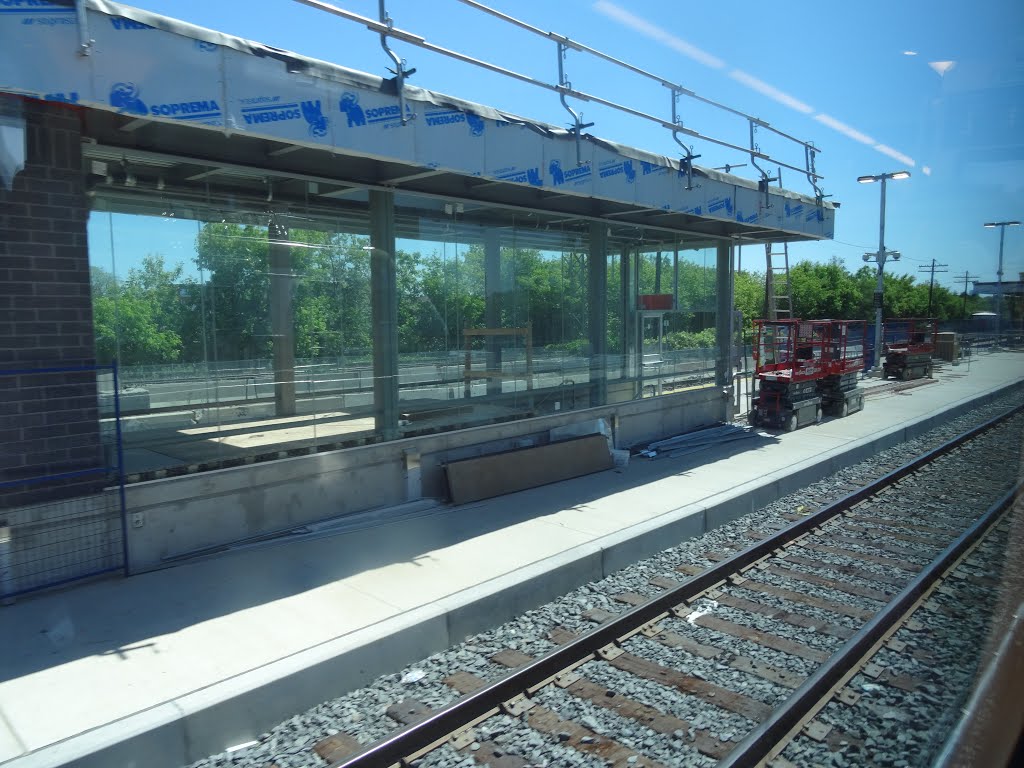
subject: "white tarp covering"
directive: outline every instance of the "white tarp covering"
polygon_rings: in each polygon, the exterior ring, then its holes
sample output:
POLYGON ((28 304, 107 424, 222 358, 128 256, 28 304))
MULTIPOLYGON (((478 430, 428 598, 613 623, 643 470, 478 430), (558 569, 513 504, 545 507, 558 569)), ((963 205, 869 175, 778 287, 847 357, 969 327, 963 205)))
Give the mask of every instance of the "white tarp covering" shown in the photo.
POLYGON ((402 125, 400 103, 392 84, 378 77, 317 61, 103 0, 88 0, 88 37, 95 41, 88 56, 81 55, 75 7, 39 0, 0 0, 0 91, 114 111, 144 119, 186 122, 199 128, 250 135, 463 174, 714 219, 722 219, 821 238, 833 237, 834 209, 831 204, 816 205, 814 198, 772 188, 769 207, 754 183, 701 168, 690 190, 676 160, 588 137, 582 142, 582 164, 577 165, 576 144, 567 131, 414 87, 407 87, 407 112, 416 117, 402 125))

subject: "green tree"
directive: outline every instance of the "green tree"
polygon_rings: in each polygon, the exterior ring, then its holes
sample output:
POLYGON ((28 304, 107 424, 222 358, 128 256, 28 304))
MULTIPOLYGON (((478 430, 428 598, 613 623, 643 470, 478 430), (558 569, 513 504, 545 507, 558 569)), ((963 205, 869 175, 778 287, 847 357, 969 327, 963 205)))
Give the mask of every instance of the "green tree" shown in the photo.
POLYGON ((854 318, 862 309, 862 294, 857 282, 837 257, 826 264, 803 261, 793 266, 790 271, 791 292, 794 317, 803 318, 834 318, 841 319, 854 318))
POLYGON ((269 290, 267 228, 229 223, 206 223, 197 236, 197 267, 209 273, 205 287, 209 339, 217 360, 246 360, 267 357, 271 354, 269 315, 269 290))
POLYGON ((292 247, 293 267, 297 275, 295 301, 297 356, 302 357, 341 357, 347 354, 365 355, 372 345, 370 278, 372 252, 364 249, 369 242, 367 238, 350 234, 303 230, 292 230, 289 236, 292 241, 300 244, 292 247))
POLYGON ((763 316, 765 296, 764 273, 742 271, 734 273, 734 307, 742 313, 744 334, 749 334, 753 327, 753 320, 763 316))
POLYGON ((414 343, 417 349, 423 351, 457 350, 463 348, 462 329, 484 326, 485 295, 484 280, 484 254, 482 246, 475 245, 461 251, 455 250, 452 255, 434 253, 418 262, 416 270, 416 291, 408 290, 404 308, 400 304, 400 328, 407 327, 407 343, 414 343), (411 333, 411 327, 415 327, 416 334, 411 333))
MULTIPOLYGON (((369 239, 357 235, 294 228, 289 231, 296 353, 299 358, 337 356, 352 352, 362 354, 371 347, 370 268, 371 252, 364 249, 369 239)), ((272 353, 269 306, 270 289, 269 250, 266 227, 228 223, 207 223, 197 237, 197 266, 209 272, 205 301, 207 315, 206 326, 210 331, 220 360, 249 360, 269 357, 272 353)))
POLYGON ((91 267, 92 296, 97 360, 104 364, 116 359, 122 365, 161 364, 179 361, 181 356, 182 340, 179 332, 181 317, 175 306, 176 296, 175 280, 181 279, 181 266, 168 270, 163 267, 163 257, 151 254, 144 257, 142 269, 131 269, 123 284, 119 284, 113 274, 97 267, 91 267))

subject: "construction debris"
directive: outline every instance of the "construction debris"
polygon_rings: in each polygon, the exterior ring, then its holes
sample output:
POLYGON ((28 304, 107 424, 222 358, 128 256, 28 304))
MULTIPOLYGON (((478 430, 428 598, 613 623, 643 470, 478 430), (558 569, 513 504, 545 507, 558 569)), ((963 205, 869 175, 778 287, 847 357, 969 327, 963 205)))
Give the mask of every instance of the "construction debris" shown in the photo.
POLYGON ((727 424, 682 434, 652 443, 638 454, 650 458, 676 458, 728 443, 757 436, 770 437, 772 436, 752 427, 727 424))

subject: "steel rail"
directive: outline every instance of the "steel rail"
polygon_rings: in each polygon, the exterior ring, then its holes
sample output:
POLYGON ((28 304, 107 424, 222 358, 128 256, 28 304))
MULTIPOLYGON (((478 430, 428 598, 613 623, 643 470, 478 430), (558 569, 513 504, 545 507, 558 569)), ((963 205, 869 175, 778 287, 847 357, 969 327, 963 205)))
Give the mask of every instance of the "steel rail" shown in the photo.
POLYGON ((949 735, 941 751, 932 764, 933 768, 954 768, 965 765, 1011 765, 1013 752, 1024 730, 1024 707, 1021 703, 1018 687, 1024 676, 1024 602, 1017 608, 998 648, 992 655, 967 703, 962 708, 962 716, 949 735))
POLYGON ((1007 508, 1011 507, 1024 488, 1024 481, 1020 481, 997 501, 968 529, 944 550, 850 640, 823 664, 779 707, 731 752, 717 764, 719 768, 746 768, 762 764, 774 749, 782 744, 790 733, 833 688, 868 655, 875 644, 904 618, 917 599, 957 560, 1002 517, 1007 508))
POLYGON ((478 690, 461 698, 417 723, 403 728, 371 745, 362 752, 333 763, 329 768, 377 768, 390 765, 442 741, 447 736, 494 711, 503 703, 552 678, 567 668, 593 656, 601 649, 635 633, 642 626, 665 616, 672 608, 695 598, 725 581, 730 576, 752 565, 781 547, 942 456, 947 454, 1024 410, 1024 406, 1018 406, 954 438, 861 488, 824 507, 816 513, 796 522, 684 582, 676 588, 661 594, 478 690))
MULTIPOLYGON (((693 138, 737 151, 745 155, 764 160, 816 179, 825 179, 821 175, 807 169, 779 161, 751 147, 745 147, 712 137, 639 110, 572 88, 544 81, 506 68, 429 42, 424 37, 337 7, 321 0, 294 0, 294 1, 363 25, 372 31, 395 38, 435 53, 442 55, 566 96, 603 105, 657 124, 675 133, 681 133, 693 138)), ((817 152, 822 151, 812 145, 784 134, 763 121, 738 113, 755 123, 817 152)), ((573 41, 570 46, 579 47, 573 41)), ((663 81, 669 88, 668 81, 663 81)))
POLYGON ((543 30, 528 23, 485 5, 477 0, 458 0, 464 4, 496 17, 541 37, 555 41, 580 52, 584 52, 654 81, 671 90, 693 99, 751 121, 759 127, 765 128, 780 136, 805 147, 813 148, 815 152, 823 151, 814 145, 782 131, 774 127, 764 120, 709 98, 702 96, 680 84, 631 64, 597 49, 555 32, 543 30))

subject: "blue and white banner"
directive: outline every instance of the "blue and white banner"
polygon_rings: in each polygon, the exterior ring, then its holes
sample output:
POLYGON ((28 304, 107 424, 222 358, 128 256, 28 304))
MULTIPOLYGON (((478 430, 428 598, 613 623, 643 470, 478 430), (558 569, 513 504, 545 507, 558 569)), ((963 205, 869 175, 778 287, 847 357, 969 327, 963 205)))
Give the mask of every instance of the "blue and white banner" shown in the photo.
POLYGON ((766 200, 754 182, 703 169, 695 173, 689 189, 676 161, 588 137, 581 140, 579 157, 575 140, 566 130, 509 116, 490 108, 408 86, 404 112, 392 84, 378 77, 313 60, 104 0, 88 0, 88 37, 94 41, 86 55, 81 55, 75 7, 37 0, 0 0, 0 91, 112 111, 141 120, 167 121, 229 133, 240 133, 422 168, 515 184, 549 192, 601 199, 817 237, 832 238, 835 207, 775 187, 766 200))

